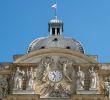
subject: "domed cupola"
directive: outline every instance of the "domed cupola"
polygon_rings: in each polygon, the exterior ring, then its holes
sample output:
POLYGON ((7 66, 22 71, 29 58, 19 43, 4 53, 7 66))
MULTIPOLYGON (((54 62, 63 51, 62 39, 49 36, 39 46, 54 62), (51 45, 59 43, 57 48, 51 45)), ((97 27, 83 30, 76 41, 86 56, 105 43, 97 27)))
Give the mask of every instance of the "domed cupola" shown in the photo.
POLYGON ((72 38, 66 37, 64 37, 62 33, 63 33, 64 29, 63 27, 64 27, 63 21, 59 20, 56 16, 55 18, 49 21, 48 26, 48 30, 50 35, 47 37, 40 38, 36 39, 30 44, 28 49, 28 53, 31 52, 42 49, 53 48, 59 48, 68 49, 82 53, 84 53, 84 50, 82 44, 78 41, 72 38))
POLYGON ((63 31, 63 22, 57 18, 50 20, 50 22, 48 24, 48 29, 50 33, 50 35, 54 35, 52 36, 57 35, 61 35, 63 31))

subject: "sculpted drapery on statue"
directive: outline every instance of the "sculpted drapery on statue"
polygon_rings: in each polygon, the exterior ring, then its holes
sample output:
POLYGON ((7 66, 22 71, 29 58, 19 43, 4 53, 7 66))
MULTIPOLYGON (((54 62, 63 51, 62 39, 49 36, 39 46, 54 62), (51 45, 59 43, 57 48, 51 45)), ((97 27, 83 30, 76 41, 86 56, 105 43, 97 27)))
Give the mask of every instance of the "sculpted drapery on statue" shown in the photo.
POLYGON ((75 72, 74 74, 74 69, 72 65, 74 63, 72 61, 66 58, 61 58, 61 59, 63 66, 63 72, 66 79, 69 83, 71 83, 73 79, 75 72))
POLYGON ((104 94, 105 96, 109 96, 110 83, 109 82, 107 76, 104 81, 104 88, 103 86, 104 90, 104 94))
POLYGON ((47 82, 46 81, 49 71, 50 67, 50 63, 46 63, 44 64, 46 69, 44 72, 43 77, 43 82, 47 82))
POLYGON ((90 89, 98 89, 99 83, 99 79, 98 74, 94 69, 94 68, 93 66, 90 70, 89 68, 90 78, 90 89))
POLYGON ((27 68, 27 75, 28 79, 27 86, 27 90, 33 90, 34 80, 35 77, 34 76, 33 68, 32 66, 29 72, 27 68))
POLYGON ((20 70, 18 66, 14 76, 14 90, 22 90, 23 86, 23 77, 25 73, 25 72, 20 70))
POLYGON ((40 74, 43 73, 41 69, 43 69, 38 67, 40 66, 36 66, 36 68, 31 67, 26 69, 21 70, 19 69, 21 68, 17 67, 16 71, 13 76, 14 84, 13 90, 18 91, 20 90, 25 90, 26 89, 24 89, 23 88, 23 84, 26 88, 27 91, 28 89, 30 91, 35 90, 35 86, 36 82, 38 82, 39 79, 42 80, 42 76, 44 76, 40 74), (24 83, 25 81, 25 85, 24 83))
POLYGON ((68 63, 64 63, 63 66, 63 72, 65 76, 68 80, 70 82, 72 82, 72 80, 70 76, 71 73, 69 72, 67 68, 68 68, 68 63))
POLYGON ((85 76, 83 72, 83 71, 80 70, 80 66, 78 67, 77 78, 77 88, 78 90, 83 89, 85 88, 83 88, 84 86, 84 82, 85 76))
POLYGON ((52 59, 50 57, 46 57, 41 60, 41 64, 43 65, 45 70, 44 70, 42 74, 43 74, 42 77, 42 81, 45 82, 47 81, 47 77, 50 70, 50 64, 52 63, 52 59))
POLYGON ((35 81, 37 81, 37 82, 39 81, 37 80, 42 81, 44 70, 45 72, 45 67, 42 62, 41 60, 37 66, 36 68, 35 66, 34 72, 33 70, 35 81))

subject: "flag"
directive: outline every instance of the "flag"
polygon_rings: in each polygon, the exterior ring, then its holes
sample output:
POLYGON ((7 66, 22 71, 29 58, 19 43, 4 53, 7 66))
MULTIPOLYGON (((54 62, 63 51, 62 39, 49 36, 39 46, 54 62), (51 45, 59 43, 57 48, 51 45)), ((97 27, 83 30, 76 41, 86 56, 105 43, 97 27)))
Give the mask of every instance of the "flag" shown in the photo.
POLYGON ((57 4, 54 4, 50 7, 52 7, 52 9, 57 9, 57 4))

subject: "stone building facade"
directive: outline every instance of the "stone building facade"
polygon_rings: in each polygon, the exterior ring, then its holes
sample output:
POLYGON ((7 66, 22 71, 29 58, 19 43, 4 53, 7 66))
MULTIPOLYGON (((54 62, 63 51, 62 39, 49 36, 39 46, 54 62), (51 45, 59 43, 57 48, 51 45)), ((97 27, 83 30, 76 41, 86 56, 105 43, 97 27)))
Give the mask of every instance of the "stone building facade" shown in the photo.
POLYGON ((13 62, 7 63, 0 63, 0 99, 3 100, 58 100, 110 100, 110 68, 110 64, 103 64, 98 62, 97 60, 97 56, 87 55, 85 52, 83 47, 81 43, 75 39, 63 36, 64 27, 64 23, 60 20, 57 18, 53 18, 55 19, 50 20, 48 24, 48 30, 50 34, 48 37, 39 38, 31 42, 29 46, 26 54, 22 55, 15 55, 13 56, 14 60, 13 62))

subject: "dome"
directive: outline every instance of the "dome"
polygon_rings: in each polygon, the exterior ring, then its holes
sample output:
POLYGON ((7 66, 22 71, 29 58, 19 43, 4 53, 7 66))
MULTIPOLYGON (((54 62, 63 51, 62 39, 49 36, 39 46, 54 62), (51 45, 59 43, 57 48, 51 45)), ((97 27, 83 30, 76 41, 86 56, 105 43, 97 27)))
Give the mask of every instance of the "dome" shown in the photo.
POLYGON ((84 53, 84 50, 82 45, 81 44, 81 43, 74 39, 66 37, 65 38, 62 34, 63 30, 64 32, 63 28, 64 26, 63 21, 62 21, 57 18, 53 18, 55 19, 50 20, 48 24, 48 28, 50 33, 49 37, 47 37, 36 39, 29 45, 28 49, 28 53, 31 52, 41 49, 50 48, 60 48, 69 49, 79 52, 84 53))
POLYGON ((51 36, 44 38, 40 38, 36 39, 31 43, 30 44, 28 48, 28 53, 31 52, 41 49, 52 48, 58 48, 71 49, 71 50, 79 52, 84 53, 84 50, 82 45, 81 44, 81 43, 74 39, 66 37, 64 37, 60 35, 61 36, 57 35, 55 36, 51 36))

